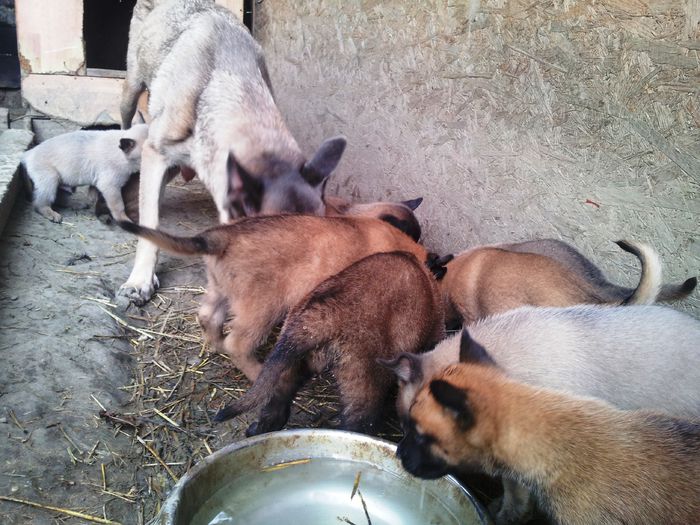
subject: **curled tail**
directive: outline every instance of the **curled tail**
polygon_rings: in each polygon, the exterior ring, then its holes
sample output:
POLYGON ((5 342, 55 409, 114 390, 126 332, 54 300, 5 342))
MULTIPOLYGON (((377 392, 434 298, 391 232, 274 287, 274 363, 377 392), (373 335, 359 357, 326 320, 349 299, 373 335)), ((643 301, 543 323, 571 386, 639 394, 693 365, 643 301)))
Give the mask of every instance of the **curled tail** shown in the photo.
POLYGON ((224 242, 223 235, 217 235, 217 230, 207 230, 193 237, 182 237, 171 235, 159 230, 153 229, 128 221, 119 221, 120 227, 127 231, 140 237, 148 240, 155 244, 160 248, 177 254, 194 255, 221 255, 225 249, 228 243, 224 242))
POLYGON ((655 250, 646 244, 627 241, 616 241, 619 247, 639 258, 642 268, 639 284, 635 290, 627 290, 632 293, 620 303, 624 305, 633 304, 650 304, 656 301, 670 301, 685 298, 697 287, 697 277, 692 277, 679 284, 662 284, 662 265, 658 255, 655 250))
POLYGON ((621 304, 625 305, 634 304, 653 304, 657 299, 662 288, 662 266, 660 258, 654 249, 647 244, 621 240, 615 242, 619 247, 625 251, 634 255, 640 260, 641 268, 641 273, 639 282, 637 286, 630 295, 623 300, 621 304))
POLYGON ((278 390, 286 390, 284 383, 296 380, 291 376, 295 373, 295 368, 299 366, 306 352, 306 348, 295 345, 284 335, 282 335, 265 362, 260 374, 248 391, 239 399, 219 410, 212 420, 216 422, 221 422, 245 413, 257 408, 261 408, 272 401, 278 390))

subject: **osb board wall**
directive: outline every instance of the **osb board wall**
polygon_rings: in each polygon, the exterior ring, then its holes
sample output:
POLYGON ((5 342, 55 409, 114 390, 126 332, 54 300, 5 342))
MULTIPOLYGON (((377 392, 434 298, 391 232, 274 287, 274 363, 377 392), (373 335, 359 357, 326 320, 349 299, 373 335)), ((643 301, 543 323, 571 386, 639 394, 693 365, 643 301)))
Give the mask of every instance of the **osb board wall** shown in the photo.
MULTIPOLYGON (((570 241, 602 264, 609 275, 631 285, 639 272, 633 257, 622 255, 610 241, 621 238, 647 240, 660 250, 670 279, 700 274, 700 43, 698 39, 699 1, 649 0, 548 1, 544 0, 439 1, 275 0, 256 4, 256 36, 265 49, 277 100, 305 151, 309 153, 326 137, 341 133, 349 138, 349 148, 330 188, 365 199, 426 197, 420 210, 427 243, 442 251, 457 251, 476 244, 552 236, 570 241)), ((692 298, 696 314, 700 313, 698 293, 692 298)))

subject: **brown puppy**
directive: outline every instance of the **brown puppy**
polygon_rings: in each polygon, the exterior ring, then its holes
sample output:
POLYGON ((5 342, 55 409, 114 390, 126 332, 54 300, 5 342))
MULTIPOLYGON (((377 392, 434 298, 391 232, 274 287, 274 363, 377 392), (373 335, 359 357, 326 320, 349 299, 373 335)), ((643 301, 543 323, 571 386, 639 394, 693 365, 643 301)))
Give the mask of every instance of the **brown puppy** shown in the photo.
POLYGON ((510 380, 491 364, 488 355, 477 345, 475 354, 462 358, 470 363, 451 366, 422 389, 412 407, 407 423, 408 430, 397 451, 405 468, 418 477, 436 478, 454 469, 474 468, 523 482, 537 495, 542 507, 557 523, 577 525, 612 524, 700 524, 700 421, 685 420, 646 411, 622 411, 594 398, 576 397, 556 391, 537 388, 510 380))
POLYGON ((208 287, 199 312, 199 321, 213 347, 228 354, 234 363, 251 380, 256 380, 262 366, 252 353, 294 305, 323 281, 358 260, 374 253, 393 251, 407 251, 421 261, 427 261, 428 255, 425 248, 388 223, 374 219, 357 217, 329 217, 282 215, 277 216, 242 218, 230 224, 209 229, 193 237, 178 237, 131 223, 119 222, 123 228, 152 242, 162 249, 181 254, 206 256, 208 287), (229 333, 224 339, 223 328, 229 314, 233 315, 229 333))
POLYGON ((595 266, 562 241, 545 240, 515 244, 478 247, 459 254, 447 266, 447 274, 440 284, 445 298, 448 323, 462 322, 471 323, 484 317, 526 305, 539 306, 569 306, 580 304, 650 304, 658 300, 662 301, 683 298, 693 291, 697 282, 696 278, 689 279, 682 284, 661 286, 661 262, 653 249, 645 244, 627 241, 616 242, 622 249, 639 257, 642 266, 641 279, 636 289, 629 289, 609 283, 595 266), (571 264, 571 257, 556 258, 557 254, 563 251, 562 245, 568 249, 567 255, 572 252, 577 255, 576 264, 571 264), (555 242, 560 249, 554 252, 549 248, 555 242), (547 255, 535 253, 538 249, 547 255), (579 264, 582 259, 586 265, 579 264))
POLYGON ((261 408, 259 420, 246 431, 249 436, 281 429, 286 424, 294 394, 312 374, 329 370, 337 382, 342 404, 341 428, 366 433, 374 433, 393 382, 393 373, 376 364, 376 358, 391 359, 403 351, 421 352, 432 347, 444 337, 444 319, 440 295, 435 279, 411 253, 393 252, 371 255, 354 263, 339 273, 325 280, 289 312, 276 345, 266 360, 258 379, 243 397, 219 411, 214 420, 222 421, 251 410, 261 408))

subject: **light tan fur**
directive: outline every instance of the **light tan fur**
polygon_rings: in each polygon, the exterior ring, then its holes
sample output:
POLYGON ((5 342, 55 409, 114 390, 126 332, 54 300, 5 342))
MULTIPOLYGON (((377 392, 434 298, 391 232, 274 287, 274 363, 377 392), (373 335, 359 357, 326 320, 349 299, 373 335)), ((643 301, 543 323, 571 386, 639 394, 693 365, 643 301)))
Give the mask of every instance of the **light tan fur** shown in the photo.
MULTIPOLYGON (((642 264, 642 273, 638 287, 634 290, 621 287, 593 278, 586 273, 577 271, 551 256, 535 253, 510 251, 519 245, 487 246, 474 248, 457 255, 447 266, 447 273, 440 283, 446 302, 448 322, 473 322, 484 317, 526 305, 562 307, 583 304, 650 304, 657 300, 658 293, 663 290, 660 300, 684 297, 692 291, 696 280, 691 279, 680 285, 668 285, 662 289, 661 280, 661 263, 655 251, 647 244, 625 241, 620 246, 638 256, 642 264)), ((530 241, 524 244, 532 245, 539 241, 530 241)))
POLYGON ((464 425, 464 414, 435 400, 432 383, 422 389, 409 413, 418 435, 434 438, 428 453, 452 467, 468 466, 522 481, 533 488, 543 506, 558 523, 575 525, 612 524, 681 524, 700 523, 700 420, 689 421, 644 411, 621 411, 599 400, 569 396, 560 392, 540 389, 510 380, 494 367, 477 364, 459 364, 449 368, 436 379, 445 381, 465 394, 465 412, 470 413, 471 425, 464 425))

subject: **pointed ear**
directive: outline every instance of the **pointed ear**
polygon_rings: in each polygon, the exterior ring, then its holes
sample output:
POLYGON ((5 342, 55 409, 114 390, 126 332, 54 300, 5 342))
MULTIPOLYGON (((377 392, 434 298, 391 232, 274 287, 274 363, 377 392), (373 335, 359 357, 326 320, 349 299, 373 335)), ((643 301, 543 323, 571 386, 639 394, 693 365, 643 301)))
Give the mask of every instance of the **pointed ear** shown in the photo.
POLYGON ((307 161, 301 168, 301 176, 312 186, 317 186, 325 180, 337 166, 346 146, 346 139, 343 137, 336 137, 323 142, 311 160, 307 161))
POLYGON ((434 380, 429 384, 430 391, 435 400, 453 414, 461 428, 465 430, 472 426, 475 420, 474 415, 469 405, 467 391, 459 389, 448 382, 443 380, 434 380))
POLYGON ((136 144, 135 140, 128 138, 122 138, 120 139, 119 148, 126 154, 133 150, 136 144))
POLYGON ((258 180, 245 170, 236 160, 233 154, 229 153, 227 164, 227 170, 229 185, 228 197, 231 203, 235 203, 243 207, 243 211, 247 213, 247 209, 257 213, 261 210, 264 191, 264 186, 262 182, 258 180))
POLYGON ((418 206, 422 203, 423 199, 424 198, 421 197, 414 199, 400 202, 409 208, 413 211, 417 209, 418 206))
POLYGON ((414 383, 422 380, 422 371, 420 355, 403 352, 393 359, 387 359, 377 358, 376 362, 392 371, 402 383, 414 383))
POLYGON ((488 354, 485 348, 473 339, 471 337, 467 329, 466 328, 462 330, 460 345, 460 362, 465 363, 469 363, 491 365, 495 365, 495 363, 491 356, 488 354))

